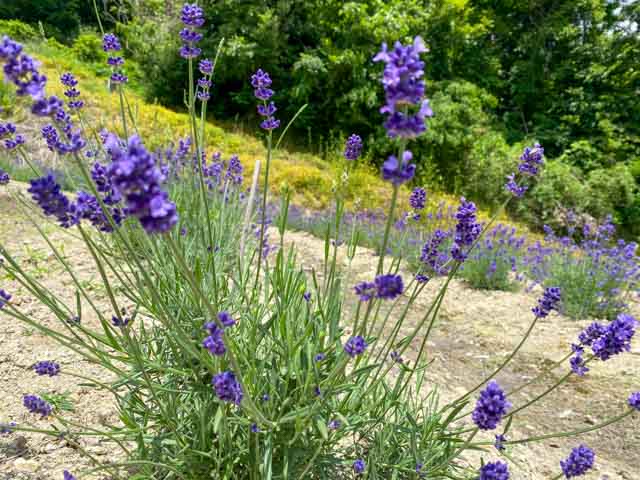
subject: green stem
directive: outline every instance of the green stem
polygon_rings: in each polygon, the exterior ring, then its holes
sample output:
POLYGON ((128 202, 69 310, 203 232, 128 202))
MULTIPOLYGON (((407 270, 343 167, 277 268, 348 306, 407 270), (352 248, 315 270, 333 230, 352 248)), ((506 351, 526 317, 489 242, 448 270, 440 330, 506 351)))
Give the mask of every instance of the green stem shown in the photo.
MULTIPOLYGON (((376 273, 378 275, 382 274, 384 266, 384 260, 386 253, 387 246, 394 213, 397 202, 399 187, 398 185, 394 185, 390 208, 387 221, 385 228, 383 240, 379 254, 379 260, 376 273)), ((402 158, 402 154, 405 149, 401 149, 401 154, 400 158, 402 158)))

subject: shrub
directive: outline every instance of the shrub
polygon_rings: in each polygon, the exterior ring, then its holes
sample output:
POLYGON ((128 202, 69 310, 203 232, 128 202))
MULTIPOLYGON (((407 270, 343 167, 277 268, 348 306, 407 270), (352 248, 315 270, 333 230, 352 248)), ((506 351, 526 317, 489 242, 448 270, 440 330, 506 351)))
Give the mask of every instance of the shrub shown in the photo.
POLYGON ((29 41, 34 40, 40 36, 32 26, 17 20, 8 20, 0 19, 0 35, 7 35, 12 38, 23 41, 29 41))
POLYGON ((102 40, 95 32, 89 31, 84 31, 74 39, 72 46, 72 49, 75 56, 81 60, 88 62, 102 62, 106 60, 106 55, 102 49, 102 40))
POLYGON ((636 253, 637 244, 614 239, 615 227, 610 220, 596 228, 586 223, 580 231, 570 226, 569 233, 579 235, 582 239, 576 242, 571 236, 557 237, 550 227, 546 228, 547 235, 544 243, 538 242, 530 246, 525 261, 528 275, 536 284, 560 286, 563 294, 560 310, 568 316, 575 319, 583 319, 589 317, 612 319, 628 309, 627 302, 630 296, 636 295, 640 284, 640 272, 639 259, 636 253))
MULTIPOLYGON (((207 153, 204 124, 208 86, 214 72, 206 64, 200 68, 205 80, 189 86, 187 98, 191 137, 151 152, 137 134, 122 102, 126 81, 120 61, 111 67, 111 81, 120 100, 123 138, 111 131, 92 138, 67 110, 82 108, 44 95, 40 74, 33 70, 28 87, 7 68, 4 79, 14 84, 20 97, 33 97, 32 111, 52 122, 42 129, 48 147, 76 166, 83 179, 75 196, 64 194, 52 173, 32 178, 28 192, 33 202, 18 193, 16 199, 39 226, 38 210, 50 221, 78 236, 94 263, 109 304, 103 307, 44 229, 39 229, 74 289, 77 303, 63 301, 35 277, 1 244, 2 267, 21 289, 18 293, 0 289, 0 311, 51 338, 109 374, 105 381, 51 360, 36 363, 35 374, 80 376, 83 384, 112 394, 121 422, 92 429, 67 420, 62 400, 26 394, 22 402, 28 411, 52 422, 36 431, 75 443, 76 436, 92 434, 120 449, 105 461, 89 456, 96 466, 115 477, 177 479, 345 478, 352 475, 376 479, 424 475, 431 478, 465 478, 509 475, 507 464, 498 461, 467 466, 467 450, 482 451, 484 457, 495 457, 510 445, 572 435, 565 431, 513 440, 505 437, 518 413, 536 403, 569 379, 572 371, 530 401, 512 409, 511 394, 541 380, 564 361, 506 393, 494 379, 519 351, 539 319, 549 316, 561 297, 557 288, 547 288, 534 309, 529 330, 503 363, 468 391, 447 404, 440 404, 436 388, 425 383, 428 363, 425 350, 449 282, 472 253, 481 235, 475 204, 462 198, 450 220, 454 223, 446 250, 432 242, 423 251, 424 265, 447 275, 428 308, 420 307, 417 323, 408 321, 407 313, 429 280, 422 269, 410 281, 397 272, 400 258, 387 261, 387 249, 402 186, 414 176, 415 168, 406 149, 409 140, 423 132, 425 119, 420 38, 411 45, 378 55, 390 79, 407 66, 411 92, 399 92, 385 82, 389 113, 403 109, 405 117, 391 114, 386 128, 400 136, 398 156, 386 159, 381 174, 392 194, 379 247, 376 271, 368 281, 346 286, 357 298, 346 295, 337 259, 339 232, 326 236, 324 264, 308 276, 283 244, 288 197, 282 201, 277 244, 270 240, 267 192, 271 160, 280 138, 269 74, 259 70, 251 77, 268 151, 260 196, 254 181, 248 196, 241 189, 244 170, 238 158, 207 153), (31 315, 33 303, 14 300, 24 294, 35 298, 60 325, 48 328, 31 315), (496 448, 493 431, 504 423, 496 448), (406 360, 410 348, 418 354, 406 360)), ((631 316, 622 316, 573 348, 593 348, 588 361, 605 360, 628 349, 637 323, 631 316)), ((180 54, 188 59, 189 78, 193 79, 198 27, 203 26, 202 10, 188 3, 182 10, 182 21, 191 28, 180 54)), ((13 126, 2 125, 6 147, 28 157, 13 126)), ((336 181, 334 225, 339 226, 344 208, 343 183, 336 181)), ((634 393, 622 413, 589 430, 622 420, 639 410, 634 393)), ((561 464, 563 471, 576 471, 576 456, 593 458, 592 450, 584 446, 561 464)), ((414 192, 410 200, 414 219, 425 212, 424 192, 414 192)), ((74 77, 65 75, 67 97, 77 99, 74 77)), ((2 425, 2 433, 31 429, 27 423, 2 425)), ((107 37, 106 50, 119 51, 116 37, 107 37)), ((348 256, 354 257, 353 235, 347 237, 348 256)), ((573 371, 583 366, 581 357, 571 363, 573 371)), ((581 473, 592 466, 581 464, 581 473)))

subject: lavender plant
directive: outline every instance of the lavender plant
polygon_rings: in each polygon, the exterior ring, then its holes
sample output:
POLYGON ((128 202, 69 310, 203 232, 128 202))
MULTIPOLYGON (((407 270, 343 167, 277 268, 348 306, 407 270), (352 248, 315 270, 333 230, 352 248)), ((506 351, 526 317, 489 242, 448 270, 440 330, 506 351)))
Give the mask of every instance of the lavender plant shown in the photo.
POLYGON ((586 225, 577 233, 574 226, 569 225, 569 235, 559 237, 549 227, 545 227, 546 234, 545 242, 537 242, 529 247, 524 259, 527 275, 534 284, 561 286, 563 292, 563 298, 560 309, 564 314, 576 319, 582 319, 590 317, 613 319, 619 314, 626 311, 628 299, 637 294, 640 283, 640 267, 636 242, 626 242, 621 239, 615 240, 615 226, 609 217, 601 226, 586 225), (572 235, 581 233, 581 240, 576 241, 572 235))
MULTIPOLYGON (((97 143, 69 117, 61 100, 45 96, 45 78, 37 71, 37 63, 7 36, 0 44, 5 80, 15 83, 18 95, 32 98, 35 113, 53 118, 44 140, 57 133, 54 151, 82 173, 83 184, 75 195, 64 193, 54 175, 34 171, 28 195, 15 193, 15 201, 26 210, 75 288, 76 305, 57 297, 1 244, 0 254, 15 291, 0 290, 0 312, 39 331, 109 373, 109 380, 95 379, 51 359, 39 359, 33 374, 73 376, 111 394, 121 420, 115 425, 83 425, 69 420, 61 408, 26 390, 23 405, 33 416, 33 422, 6 423, 1 432, 30 431, 64 438, 83 452, 82 436, 96 436, 115 447, 111 460, 105 463, 85 452, 96 468, 80 472, 70 465, 63 478, 68 480, 104 470, 113 478, 156 479, 416 478, 504 480, 510 478, 508 464, 494 459, 511 445, 584 433, 627 417, 638 410, 638 392, 620 401, 620 414, 586 430, 512 439, 506 436, 517 414, 543 399, 575 373, 567 363, 568 373, 544 392, 518 406, 511 399, 512 394, 538 382, 542 375, 506 392, 495 378, 520 350, 539 320, 559 305, 560 290, 549 287, 532 312, 533 320, 525 336, 502 364, 461 397, 444 405, 439 402, 436 389, 426 383, 426 348, 451 279, 470 258, 491 223, 478 224, 475 204, 463 199, 452 217, 455 224, 445 244, 443 231, 436 229, 421 250, 424 266, 413 279, 404 279, 398 269, 403 255, 388 257, 399 190, 416 172, 407 143, 425 131, 425 119, 432 114, 424 95, 423 40, 383 48, 374 60, 384 62, 385 127, 399 151, 385 161, 381 172, 393 192, 379 248, 375 275, 354 286, 338 268, 336 251, 342 237, 353 259, 357 235, 342 233, 343 201, 337 189, 333 233, 325 238, 325 264, 307 276, 297 261, 295 251, 284 247, 288 201, 284 197, 282 219, 270 228, 267 201, 270 160, 282 137, 273 142, 277 127, 269 74, 260 70, 252 77, 268 148, 261 198, 255 200, 255 184, 248 196, 242 190, 242 167, 237 157, 225 162, 215 153, 210 164, 203 128, 198 128, 197 106, 202 124, 214 68, 199 64, 208 81, 195 87, 192 60, 202 53, 196 45, 205 19, 199 5, 186 4, 182 11, 184 45, 180 52, 190 69, 187 102, 191 116, 191 139, 157 152, 149 151, 140 137, 129 134, 123 103, 121 132, 104 132, 97 143), (33 213, 34 202, 46 220, 56 223, 64 232, 81 237, 107 295, 107 305, 99 304, 33 213), (428 282, 430 265, 447 276, 428 308, 420 310, 418 322, 409 322, 408 313, 428 282), (15 299, 24 295, 39 301, 59 323, 54 329, 38 321, 15 299), (469 450, 480 450, 486 462, 470 465, 464 454, 469 450), (90 167, 81 154, 88 148, 97 153, 90 167), (276 251, 267 239, 272 231, 280 236, 276 251), (497 450, 491 437, 501 427, 497 450)), ((627 351, 637 323, 628 315, 606 328, 594 327, 574 350, 591 345, 594 354, 580 360, 585 365, 627 351)), ((582 446, 558 466, 558 478, 580 475, 593 466, 593 454, 582 446)), ((532 176, 543 160, 527 153, 520 173, 532 176)), ((353 161, 360 150, 360 141, 351 136, 344 156, 353 161)), ((415 212, 424 206, 424 192, 416 191, 410 201, 415 212)), ((116 36, 105 34, 105 51, 120 50, 116 36)), ((125 81, 118 81, 118 94, 123 100, 125 81)), ((509 179, 522 182, 521 175, 509 179)))

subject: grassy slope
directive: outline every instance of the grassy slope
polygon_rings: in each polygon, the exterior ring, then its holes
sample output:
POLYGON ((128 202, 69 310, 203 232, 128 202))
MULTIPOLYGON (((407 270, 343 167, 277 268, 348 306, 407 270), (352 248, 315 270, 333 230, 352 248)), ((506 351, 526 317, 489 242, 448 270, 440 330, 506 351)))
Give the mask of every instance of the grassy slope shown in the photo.
MULTIPOLYGON (((84 112, 85 123, 97 131, 104 127, 122 132, 121 125, 119 96, 107 89, 107 69, 101 64, 90 64, 78 60, 72 50, 53 41, 26 44, 26 50, 42 62, 42 69, 49 79, 47 93, 62 96, 63 88, 58 81, 61 73, 71 71, 78 79, 82 97, 86 104, 84 112)), ((280 150, 275 153, 271 167, 270 184, 272 192, 277 192, 286 185, 294 194, 294 202, 309 208, 319 209, 331 206, 332 190, 343 169, 343 163, 339 161, 328 162, 312 154, 280 150)), ((132 82, 126 91, 131 113, 140 134, 150 148, 162 147, 188 134, 188 115, 170 110, 159 105, 145 102, 140 85, 132 82)), ((210 119, 206 127, 207 153, 221 151, 224 159, 236 153, 246 167, 246 181, 250 182, 255 161, 266 159, 266 150, 261 140, 253 136, 225 130, 210 119)), ((362 207, 369 209, 388 206, 391 190, 388 184, 382 181, 378 172, 368 165, 361 164, 351 171, 346 189, 347 202, 350 206, 359 199, 362 207)), ((441 201, 454 204, 458 200, 450 195, 430 191, 429 202, 435 204, 441 201)), ((400 211, 408 208, 407 199, 410 191, 404 187, 400 196, 400 211)), ((15 116, 24 121, 30 121, 25 108, 18 108, 15 116)), ((486 218, 486 212, 481 212, 480 216, 486 218)))

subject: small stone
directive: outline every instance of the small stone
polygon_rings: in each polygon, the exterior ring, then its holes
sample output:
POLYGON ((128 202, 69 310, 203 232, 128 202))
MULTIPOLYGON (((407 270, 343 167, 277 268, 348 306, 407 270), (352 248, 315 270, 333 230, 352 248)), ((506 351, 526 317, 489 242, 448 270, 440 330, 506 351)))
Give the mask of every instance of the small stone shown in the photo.
POLYGON ((13 463, 13 467, 17 470, 23 472, 36 472, 38 469, 38 465, 35 461, 31 460, 27 460, 21 457, 16 459, 13 463))

